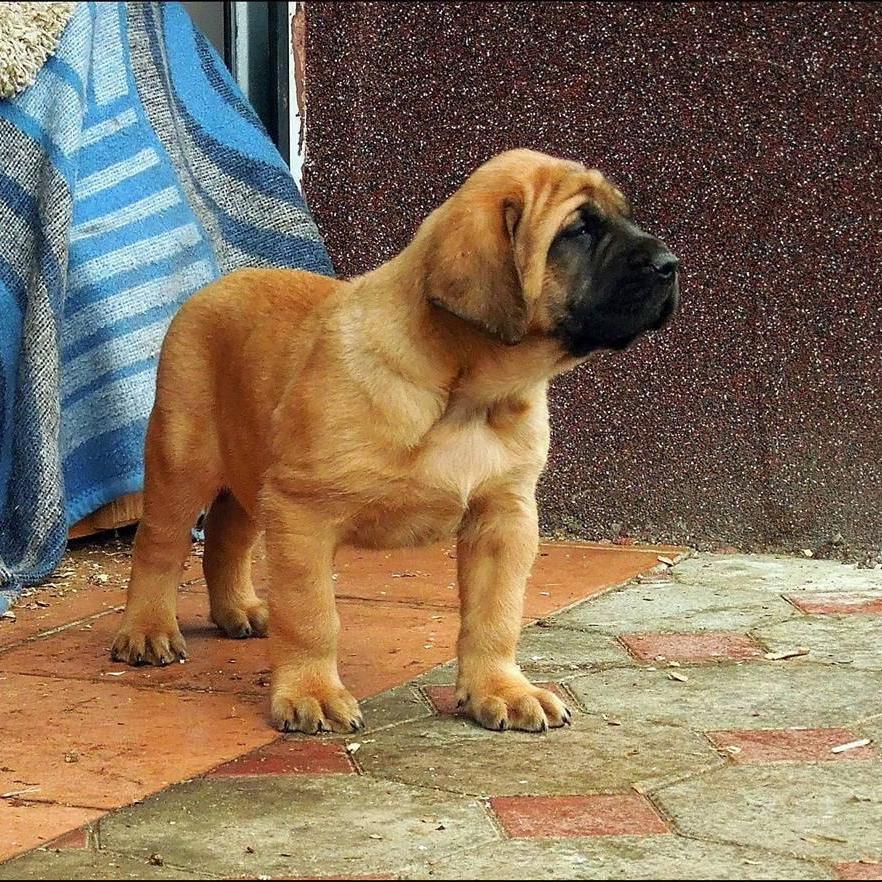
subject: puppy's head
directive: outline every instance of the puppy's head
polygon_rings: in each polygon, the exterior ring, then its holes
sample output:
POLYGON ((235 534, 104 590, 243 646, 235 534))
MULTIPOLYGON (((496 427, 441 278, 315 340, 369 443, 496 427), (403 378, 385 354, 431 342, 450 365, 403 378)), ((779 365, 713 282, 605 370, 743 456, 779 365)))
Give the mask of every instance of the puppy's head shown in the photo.
POLYGON ((504 152, 480 167, 448 201, 428 218, 418 238, 424 243, 425 288, 430 301, 511 346, 532 334, 556 338, 566 354, 580 358, 599 348, 622 349, 643 332, 662 327, 674 312, 678 298, 678 261, 662 242, 633 224, 625 197, 599 171, 529 150, 504 152))

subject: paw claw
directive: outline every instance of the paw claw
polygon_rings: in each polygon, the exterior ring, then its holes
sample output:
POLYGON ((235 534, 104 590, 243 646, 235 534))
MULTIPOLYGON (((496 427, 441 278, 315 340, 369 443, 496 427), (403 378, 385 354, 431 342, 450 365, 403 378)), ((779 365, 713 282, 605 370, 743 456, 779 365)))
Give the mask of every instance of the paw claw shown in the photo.
POLYGON ((169 625, 132 625, 125 620, 111 647, 110 656, 115 661, 137 666, 149 665, 164 666, 174 661, 176 654, 185 653, 185 645, 176 623, 169 625))
POLYGON ((463 702, 469 715, 486 728, 501 731, 512 729, 545 734, 549 729, 569 725, 571 720, 571 712, 553 692, 533 685, 517 671, 509 675, 496 675, 485 682, 472 683, 468 698, 463 702))
POLYGON ((355 732, 364 727, 364 723, 355 700, 339 683, 317 684, 313 681, 304 687, 296 681, 287 686, 284 679, 274 686, 272 697, 272 716, 276 726, 284 731, 315 734, 336 732, 342 734, 355 732))
POLYGON ((246 606, 216 607, 212 609, 211 614, 212 621, 231 639, 245 639, 265 636, 267 632, 268 612, 267 604, 263 601, 257 601, 246 606))

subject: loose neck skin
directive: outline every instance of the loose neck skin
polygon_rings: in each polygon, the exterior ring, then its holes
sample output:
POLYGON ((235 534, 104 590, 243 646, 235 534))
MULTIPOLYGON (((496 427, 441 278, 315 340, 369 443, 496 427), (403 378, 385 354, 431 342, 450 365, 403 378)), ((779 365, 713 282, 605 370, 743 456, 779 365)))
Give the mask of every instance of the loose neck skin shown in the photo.
POLYGON ((430 302, 422 279, 414 277, 412 267, 423 265, 408 252, 420 246, 418 239, 402 253, 377 269, 352 280, 350 289, 339 304, 345 323, 345 333, 353 354, 347 360, 356 376, 367 374, 364 365, 381 366, 381 375, 391 373, 408 383, 416 394, 428 394, 439 400, 439 416, 450 406, 467 402, 471 408, 489 408, 500 401, 543 390, 549 378, 579 362, 565 356, 557 341, 545 335, 529 334, 518 345, 510 346, 495 340, 487 333, 430 302))

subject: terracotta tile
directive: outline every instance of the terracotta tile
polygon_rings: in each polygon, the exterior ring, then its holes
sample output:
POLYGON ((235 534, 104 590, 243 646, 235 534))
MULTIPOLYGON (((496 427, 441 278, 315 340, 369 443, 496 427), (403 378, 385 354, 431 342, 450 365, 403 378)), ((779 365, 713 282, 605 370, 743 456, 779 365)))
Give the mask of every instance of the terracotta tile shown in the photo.
MULTIPOLYGON (((438 713, 446 715, 460 715, 464 712, 457 707, 455 695, 455 685, 433 685, 423 687, 423 691, 438 713)), ((537 683, 536 685, 549 690, 558 696, 571 708, 574 704, 573 700, 565 694, 559 685, 555 683, 537 683)))
POLYGON ((829 593, 813 592, 786 594, 785 599, 798 609, 808 614, 825 615, 872 614, 882 615, 882 592, 833 592, 829 593))
MULTIPOLYGON (((54 574, 34 591, 19 599, 13 607, 17 620, 0 619, 0 651, 44 632, 85 619, 124 605, 126 588, 131 568, 131 536, 118 539, 109 538, 103 541, 76 542, 69 548, 54 574)), ((201 558, 197 552, 199 546, 194 546, 194 551, 184 564, 184 583, 202 577, 201 558)))
POLYGON ((825 728, 807 729, 727 730, 706 733, 709 740, 719 749, 726 752, 734 762, 741 764, 778 762, 806 762, 875 759, 879 757, 870 745, 839 753, 833 753, 831 748, 858 740, 859 736, 847 729, 825 728), (727 748, 738 748, 731 751, 727 748))
POLYGON ((637 660, 648 662, 659 661, 673 661, 693 663, 713 661, 745 660, 762 656, 764 650, 749 635, 733 632, 698 632, 678 634, 632 634, 620 635, 619 640, 637 660))
POLYGON ((653 835, 669 833, 665 823, 645 797, 635 793, 620 794, 602 794, 578 796, 552 796, 498 797, 491 799, 491 805, 505 831, 513 838, 561 838, 608 835, 653 835))
POLYGON ((16 620, 0 619, 0 651, 25 641, 45 632, 76 622, 84 620, 120 607, 125 603, 125 590, 120 588, 110 589, 103 586, 84 585, 81 591, 65 596, 57 596, 47 589, 21 599, 13 608, 16 620), (37 607, 37 601, 47 605, 37 607))
MULTIPOLYGON (((69 819, 43 834, 38 824, 28 826, 15 847, 21 851, 83 825, 99 810, 125 805, 174 782, 198 775, 276 740, 266 718, 267 642, 225 640, 210 623, 199 555, 189 558, 188 587, 180 594, 181 624, 188 639, 191 661, 163 669, 135 669, 109 661, 108 648, 118 626, 119 612, 103 612, 122 603, 129 558, 113 551, 112 563, 93 560, 100 548, 61 564, 67 584, 49 589, 66 596, 45 595, 50 606, 21 611, 17 622, 0 633, 7 649, 0 656, 4 711, 0 719, 0 743, 5 747, 0 792, 27 790, 30 799, 69 819), (29 641, 45 630, 73 623, 68 629, 29 641), (33 750, 34 732, 39 733, 41 750, 33 750), (49 805, 55 802, 81 809, 49 805)), ((439 548, 371 555, 355 552, 341 557, 341 673, 348 686, 361 699, 402 683, 453 657, 458 624, 454 558, 439 548)), ((625 580, 656 565, 658 554, 672 550, 571 544, 543 546, 527 603, 528 616, 540 616, 625 580)), ((329 768, 341 758, 302 755, 295 761, 269 751, 261 757, 274 768, 329 768)))
MULTIPOLYGON (((652 548, 578 543, 548 543, 541 545, 525 598, 525 618, 530 619, 540 617, 628 580, 658 564, 658 556, 677 556, 683 549, 667 547, 652 548)), ((338 596, 363 600, 457 608, 455 545, 386 551, 367 551, 347 548, 340 551, 336 563, 338 596)), ((265 563, 258 553, 254 562, 255 584, 264 583, 266 576, 265 563)))
POLYGON ((354 774, 354 768, 343 744, 312 739, 308 740, 292 740, 280 739, 267 746, 219 767, 211 773, 211 777, 308 774, 354 774))
POLYGON ((882 880, 882 863, 867 861, 854 861, 835 864, 835 870, 839 879, 848 880, 882 880))
POLYGON ((529 619, 538 618, 605 591, 657 566, 659 555, 671 558, 683 549, 604 546, 590 544, 542 543, 525 600, 525 616, 529 619))
MULTIPOLYGON (((4 708, 0 720, 0 743, 3 747, 0 793, 25 790, 27 800, 103 809, 125 805, 170 784, 194 776, 274 740, 276 734, 268 727, 262 700, 251 697, 174 692, 166 689, 139 690, 115 683, 100 683, 9 674, 3 685, 4 708)), ((51 839, 65 831, 57 829, 51 839)), ((82 825, 81 820, 66 829, 82 825)))
MULTIPOLYGON (((193 592, 179 595, 180 620, 190 656, 186 663, 160 668, 148 666, 137 668, 110 661, 109 650, 120 620, 118 613, 102 617, 87 624, 11 650, 0 657, 0 672, 32 673, 66 678, 89 679, 145 687, 182 688, 267 696, 269 667, 266 640, 236 641, 223 637, 210 621, 206 596, 193 592)), ((342 626, 340 646, 340 674, 355 697, 364 698, 382 692, 454 657, 459 615, 453 610, 351 601, 339 603, 342 626)))
MULTIPOLYGON (((124 605, 126 588, 131 568, 131 536, 125 538, 75 543, 69 548, 54 574, 34 591, 19 599, 13 607, 17 620, 0 619, 0 651, 44 632, 103 613, 124 605)), ((185 580, 189 578, 190 569, 195 566, 198 577, 202 575, 200 558, 194 552, 185 563, 185 580)))
MULTIPOLYGON (((352 690, 361 697, 374 694, 453 657, 458 616, 456 590, 447 586, 455 579, 455 561, 440 547, 386 553, 343 552, 341 595, 357 599, 340 603, 345 632, 341 644, 341 663, 352 690), (347 572, 359 577, 350 589, 345 585, 347 572), (393 578, 392 573, 416 573, 415 577, 393 578), (381 601, 376 608, 364 600, 381 601), (369 666, 365 651, 374 658, 369 666)), ((124 683, 151 684, 222 691, 262 693, 267 668, 265 644, 260 641, 239 642, 223 639, 209 620, 204 584, 194 584, 180 594, 180 619, 192 659, 185 665, 162 669, 144 668, 137 670, 110 662, 107 651, 118 626, 118 611, 41 640, 40 647, 20 645, 0 656, 0 670, 68 677, 105 679, 119 677, 124 683)), ((657 552, 611 546, 547 544, 542 547, 526 602, 527 619, 539 617, 625 580, 657 563, 657 552)), ((33 624, 27 616, 8 629, 8 643, 20 641, 43 630, 121 606, 125 594, 91 587, 34 616, 33 624)), ((194 578, 201 574, 200 558, 190 557, 194 578)))
MULTIPOLYGON (((81 827, 100 818, 104 813, 99 810, 70 807, 48 803, 26 803, 8 799, 0 799, 0 862, 16 855, 45 844, 69 833, 78 833, 81 827)), ((1 785, 3 793, 12 789, 24 789, 19 786, 11 788, 1 785)))
POLYGON ((179 616, 182 630, 187 640, 191 658, 187 663, 158 668, 148 666, 136 668, 110 660, 109 649, 121 621, 121 612, 114 613, 11 650, 0 656, 0 671, 35 674, 74 679, 94 679, 106 683, 141 686, 157 686, 258 693, 263 691, 255 681, 268 671, 265 640, 234 641, 224 638, 210 621, 207 597, 196 593, 182 593, 179 598, 179 616))

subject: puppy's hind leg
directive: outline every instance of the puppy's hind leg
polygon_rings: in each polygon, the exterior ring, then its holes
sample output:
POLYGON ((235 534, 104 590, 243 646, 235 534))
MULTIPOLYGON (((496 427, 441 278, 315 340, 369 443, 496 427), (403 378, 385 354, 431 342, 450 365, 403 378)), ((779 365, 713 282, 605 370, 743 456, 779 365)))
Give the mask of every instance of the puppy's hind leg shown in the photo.
POLYGON ((251 553, 259 531, 254 521, 231 492, 223 491, 215 500, 210 509, 205 522, 205 546, 203 565, 209 593, 212 621, 231 638, 243 638, 266 635, 268 616, 267 604, 256 596, 251 579, 251 553))
POLYGON ((145 460, 144 512, 137 531, 133 553, 133 563, 124 616, 111 650, 114 660, 136 664, 164 665, 186 657, 186 647, 177 622, 177 596, 183 565, 191 545, 191 529, 199 512, 217 489, 215 469, 206 468, 204 447, 177 421, 155 409, 148 425, 145 460))

